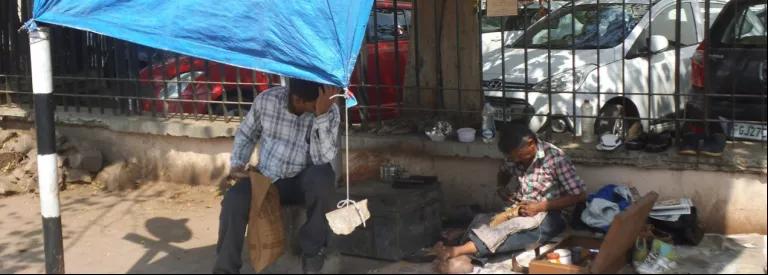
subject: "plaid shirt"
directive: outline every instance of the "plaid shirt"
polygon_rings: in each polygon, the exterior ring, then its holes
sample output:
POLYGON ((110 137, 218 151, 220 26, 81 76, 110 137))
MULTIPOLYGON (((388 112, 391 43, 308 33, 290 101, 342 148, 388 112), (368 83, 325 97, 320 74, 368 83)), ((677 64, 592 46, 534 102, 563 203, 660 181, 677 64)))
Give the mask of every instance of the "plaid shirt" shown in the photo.
POLYGON ((519 188, 515 194, 516 201, 546 201, 555 199, 567 195, 578 195, 586 192, 586 188, 584 183, 578 176, 573 165, 562 150, 551 144, 538 139, 538 149, 535 159, 529 167, 507 160, 501 165, 501 171, 509 174, 515 180, 519 183, 519 188))
POLYGON ((337 138, 340 121, 339 110, 335 104, 327 113, 319 116, 309 113, 298 116, 290 112, 288 107, 289 101, 288 90, 284 87, 274 87, 257 96, 249 112, 240 126, 235 136, 234 147, 231 158, 232 167, 244 167, 249 161, 257 141, 259 146, 259 162, 257 167, 261 173, 274 181, 281 179, 294 177, 308 166, 329 163, 335 158, 337 151, 337 138))

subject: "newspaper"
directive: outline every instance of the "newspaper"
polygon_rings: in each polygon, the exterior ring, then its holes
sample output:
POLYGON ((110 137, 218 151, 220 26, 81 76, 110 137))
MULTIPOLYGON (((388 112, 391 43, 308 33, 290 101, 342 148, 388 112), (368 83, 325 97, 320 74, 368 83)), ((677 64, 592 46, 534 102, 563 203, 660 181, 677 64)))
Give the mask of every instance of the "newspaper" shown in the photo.
POLYGON ((691 208, 693 205, 692 201, 688 198, 682 198, 680 199, 668 200, 655 203, 653 208, 651 209, 654 210, 678 209, 687 208, 691 208))
POLYGON ((669 200, 665 201, 657 202, 652 209, 649 215, 653 219, 673 222, 679 220, 681 215, 688 215, 692 213, 691 209, 693 206, 693 202, 688 198, 680 198, 682 199, 669 200))
POLYGON ((650 217, 657 220, 673 222, 678 221, 681 215, 651 215, 650 217))

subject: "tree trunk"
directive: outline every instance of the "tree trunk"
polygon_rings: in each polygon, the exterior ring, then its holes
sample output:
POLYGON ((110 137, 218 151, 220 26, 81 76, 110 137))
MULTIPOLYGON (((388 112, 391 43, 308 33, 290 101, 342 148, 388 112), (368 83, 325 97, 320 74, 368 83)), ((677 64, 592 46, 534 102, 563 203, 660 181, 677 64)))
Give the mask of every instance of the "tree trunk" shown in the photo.
POLYGON ((404 93, 405 106, 411 107, 450 111, 445 115, 465 119, 474 116, 464 112, 478 112, 482 106, 483 96, 481 89, 480 44, 479 23, 477 13, 477 1, 457 0, 417 0, 415 15, 413 19, 414 31, 410 36, 410 44, 404 93))

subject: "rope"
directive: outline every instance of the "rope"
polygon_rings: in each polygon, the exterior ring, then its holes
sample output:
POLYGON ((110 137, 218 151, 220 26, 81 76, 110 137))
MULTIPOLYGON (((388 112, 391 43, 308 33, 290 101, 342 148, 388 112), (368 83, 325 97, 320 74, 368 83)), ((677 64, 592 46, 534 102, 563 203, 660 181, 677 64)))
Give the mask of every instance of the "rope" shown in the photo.
MULTIPOLYGON (((345 171, 346 193, 346 199, 338 202, 336 207, 339 209, 347 207, 351 204, 355 209, 362 222, 363 227, 366 227, 365 217, 364 219, 362 212, 355 201, 350 199, 349 160, 349 120, 348 115, 349 111, 347 108, 345 111, 345 171)), ((340 94, 331 96, 331 100, 338 97, 342 97, 346 100, 350 99, 348 95, 349 91, 346 87, 344 90, 344 94, 340 94)), ((346 101, 345 104, 346 107, 346 101)))

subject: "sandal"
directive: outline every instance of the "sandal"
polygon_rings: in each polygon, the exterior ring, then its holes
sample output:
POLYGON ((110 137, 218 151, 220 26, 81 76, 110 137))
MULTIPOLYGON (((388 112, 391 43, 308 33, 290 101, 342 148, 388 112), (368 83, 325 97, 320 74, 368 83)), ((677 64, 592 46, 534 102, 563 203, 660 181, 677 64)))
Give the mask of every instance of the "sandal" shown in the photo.
POLYGON ((405 256, 402 260, 406 262, 413 263, 429 263, 434 262, 437 258, 437 254, 430 248, 423 248, 415 252, 405 256))

